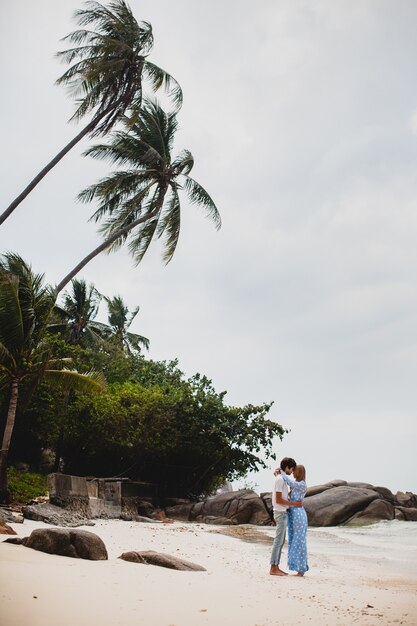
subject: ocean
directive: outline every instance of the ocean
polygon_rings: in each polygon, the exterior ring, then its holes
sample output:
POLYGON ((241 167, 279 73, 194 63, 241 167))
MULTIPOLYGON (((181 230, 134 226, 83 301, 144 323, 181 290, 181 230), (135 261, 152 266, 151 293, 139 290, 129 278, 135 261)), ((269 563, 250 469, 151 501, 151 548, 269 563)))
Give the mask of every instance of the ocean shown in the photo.
POLYGON ((309 534, 311 538, 331 535, 335 539, 332 543, 332 552, 338 552, 375 560, 385 563, 392 570, 397 569, 399 573, 417 576, 417 522, 394 521, 384 521, 360 527, 341 526, 321 528, 309 528, 309 534))

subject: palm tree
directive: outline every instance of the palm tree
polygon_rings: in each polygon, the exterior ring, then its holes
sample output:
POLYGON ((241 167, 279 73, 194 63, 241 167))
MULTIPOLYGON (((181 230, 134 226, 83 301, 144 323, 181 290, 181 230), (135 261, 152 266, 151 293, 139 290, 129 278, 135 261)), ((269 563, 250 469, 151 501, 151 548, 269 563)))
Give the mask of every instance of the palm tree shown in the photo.
POLYGON ((137 265, 141 261, 155 235, 164 238, 165 247, 163 259, 167 264, 172 258, 179 238, 181 209, 179 192, 185 191, 190 202, 203 208, 218 230, 221 225, 220 215, 212 199, 202 186, 189 176, 194 163, 192 155, 188 150, 184 150, 175 157, 170 156, 177 124, 176 113, 166 113, 156 102, 146 101, 138 115, 138 121, 127 131, 115 132, 111 143, 98 145, 87 150, 86 154, 128 168, 114 173, 79 193, 80 200, 86 202, 97 200, 99 205, 91 219, 98 222, 107 217, 101 229, 106 239, 79 263, 56 287, 58 292, 91 260, 104 250, 116 250, 129 239, 129 250, 137 265))
POLYGON ((63 300, 63 307, 56 307, 56 311, 59 316, 65 320, 65 325, 60 324, 54 325, 54 329, 68 328, 68 339, 70 343, 82 345, 89 345, 99 343, 105 325, 99 323, 94 321, 97 314, 102 296, 98 291, 93 284, 87 285, 84 279, 73 279, 71 285, 71 291, 64 293, 63 300))
POLYGON ((18 406, 20 386, 24 382, 29 382, 33 386, 44 380, 61 389, 98 390, 102 388, 104 383, 103 376, 95 372, 84 374, 66 369, 69 359, 54 359, 47 338, 48 323, 54 309, 55 291, 43 284, 43 275, 33 273, 32 269, 16 254, 6 254, 0 261, 0 391, 9 393, 8 409, 0 453, 0 502, 8 501, 7 460, 18 406))
POLYGON ((177 82, 162 69, 147 60, 147 56, 153 46, 152 26, 146 22, 138 23, 124 0, 113 0, 107 7, 95 1, 85 2, 85 8, 75 12, 75 17, 82 28, 69 34, 64 40, 75 46, 58 53, 58 57, 70 65, 66 72, 57 80, 57 84, 68 86, 71 94, 77 97, 77 108, 71 119, 79 120, 87 115, 92 114, 91 120, 39 173, 0 216, 0 224, 4 222, 15 209, 59 161, 86 135, 96 136, 107 133, 124 115, 130 115, 135 121, 136 109, 141 106, 143 79, 154 92, 162 87, 170 94, 177 108, 182 104, 182 92, 177 82))
POLYGON ((140 307, 138 305, 129 315, 129 310, 119 295, 112 298, 105 297, 108 308, 108 320, 111 337, 119 348, 128 352, 135 351, 140 351, 141 347, 149 350, 149 339, 141 335, 129 332, 128 330, 139 311, 140 307))

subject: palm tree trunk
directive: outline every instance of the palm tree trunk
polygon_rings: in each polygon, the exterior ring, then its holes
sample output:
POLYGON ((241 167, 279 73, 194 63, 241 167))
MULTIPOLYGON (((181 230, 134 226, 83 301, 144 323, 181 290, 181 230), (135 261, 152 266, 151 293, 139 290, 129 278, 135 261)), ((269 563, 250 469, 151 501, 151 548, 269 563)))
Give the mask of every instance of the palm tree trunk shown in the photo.
POLYGON ((162 207, 164 195, 160 199, 155 209, 148 214, 136 220, 127 226, 120 229, 96 248, 74 267, 72 271, 63 278, 60 283, 55 287, 56 295, 76 276, 79 271, 101 252, 111 246, 112 243, 140 224, 154 218, 160 211, 162 207))
POLYGON ((6 220, 17 207, 49 172, 81 139, 92 131, 104 116, 108 114, 109 110, 108 108, 98 116, 93 118, 93 120, 78 134, 46 165, 23 191, 18 195, 4 212, 0 216, 0 225, 6 220))
POLYGON ((7 461, 10 444, 15 421, 17 405, 19 383, 18 379, 13 379, 11 385, 11 391, 8 411, 6 423, 3 436, 2 447, 0 451, 0 502, 4 503, 8 503, 9 499, 9 495, 7 475, 7 461))
POLYGON ((66 415, 70 401, 70 399, 74 398, 74 392, 70 390, 66 392, 63 400, 61 413, 59 417, 60 420, 58 437, 55 448, 55 457, 52 471, 55 473, 59 471, 60 466, 63 447, 64 440, 65 422, 66 415))

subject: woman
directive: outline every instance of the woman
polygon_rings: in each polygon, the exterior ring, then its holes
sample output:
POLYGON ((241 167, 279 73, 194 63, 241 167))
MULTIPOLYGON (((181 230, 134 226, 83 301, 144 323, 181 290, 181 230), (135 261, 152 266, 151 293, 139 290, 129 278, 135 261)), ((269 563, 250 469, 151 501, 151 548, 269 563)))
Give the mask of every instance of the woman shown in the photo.
MULTIPOLYGON (((303 576, 305 572, 309 570, 307 558, 307 531, 308 523, 306 511, 303 507, 292 507, 288 509, 288 568, 293 571, 297 571, 297 576, 303 576)), ((306 473, 304 465, 296 465, 293 474, 294 479, 282 472, 281 476, 291 489, 289 500, 292 501, 303 500, 307 489, 305 478, 306 473)))

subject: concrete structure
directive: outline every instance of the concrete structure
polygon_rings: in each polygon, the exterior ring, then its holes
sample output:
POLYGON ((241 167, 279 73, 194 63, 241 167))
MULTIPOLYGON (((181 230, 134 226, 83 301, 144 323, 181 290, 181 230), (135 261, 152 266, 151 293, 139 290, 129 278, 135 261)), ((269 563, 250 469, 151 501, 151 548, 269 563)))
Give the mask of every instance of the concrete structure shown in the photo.
POLYGON ((51 503, 66 509, 73 510, 91 518, 120 518, 123 514, 136 515, 141 514, 140 508, 145 504, 157 504, 157 497, 156 488, 153 484, 134 481, 124 478, 101 478, 73 476, 56 473, 48 476, 49 499, 51 503))

